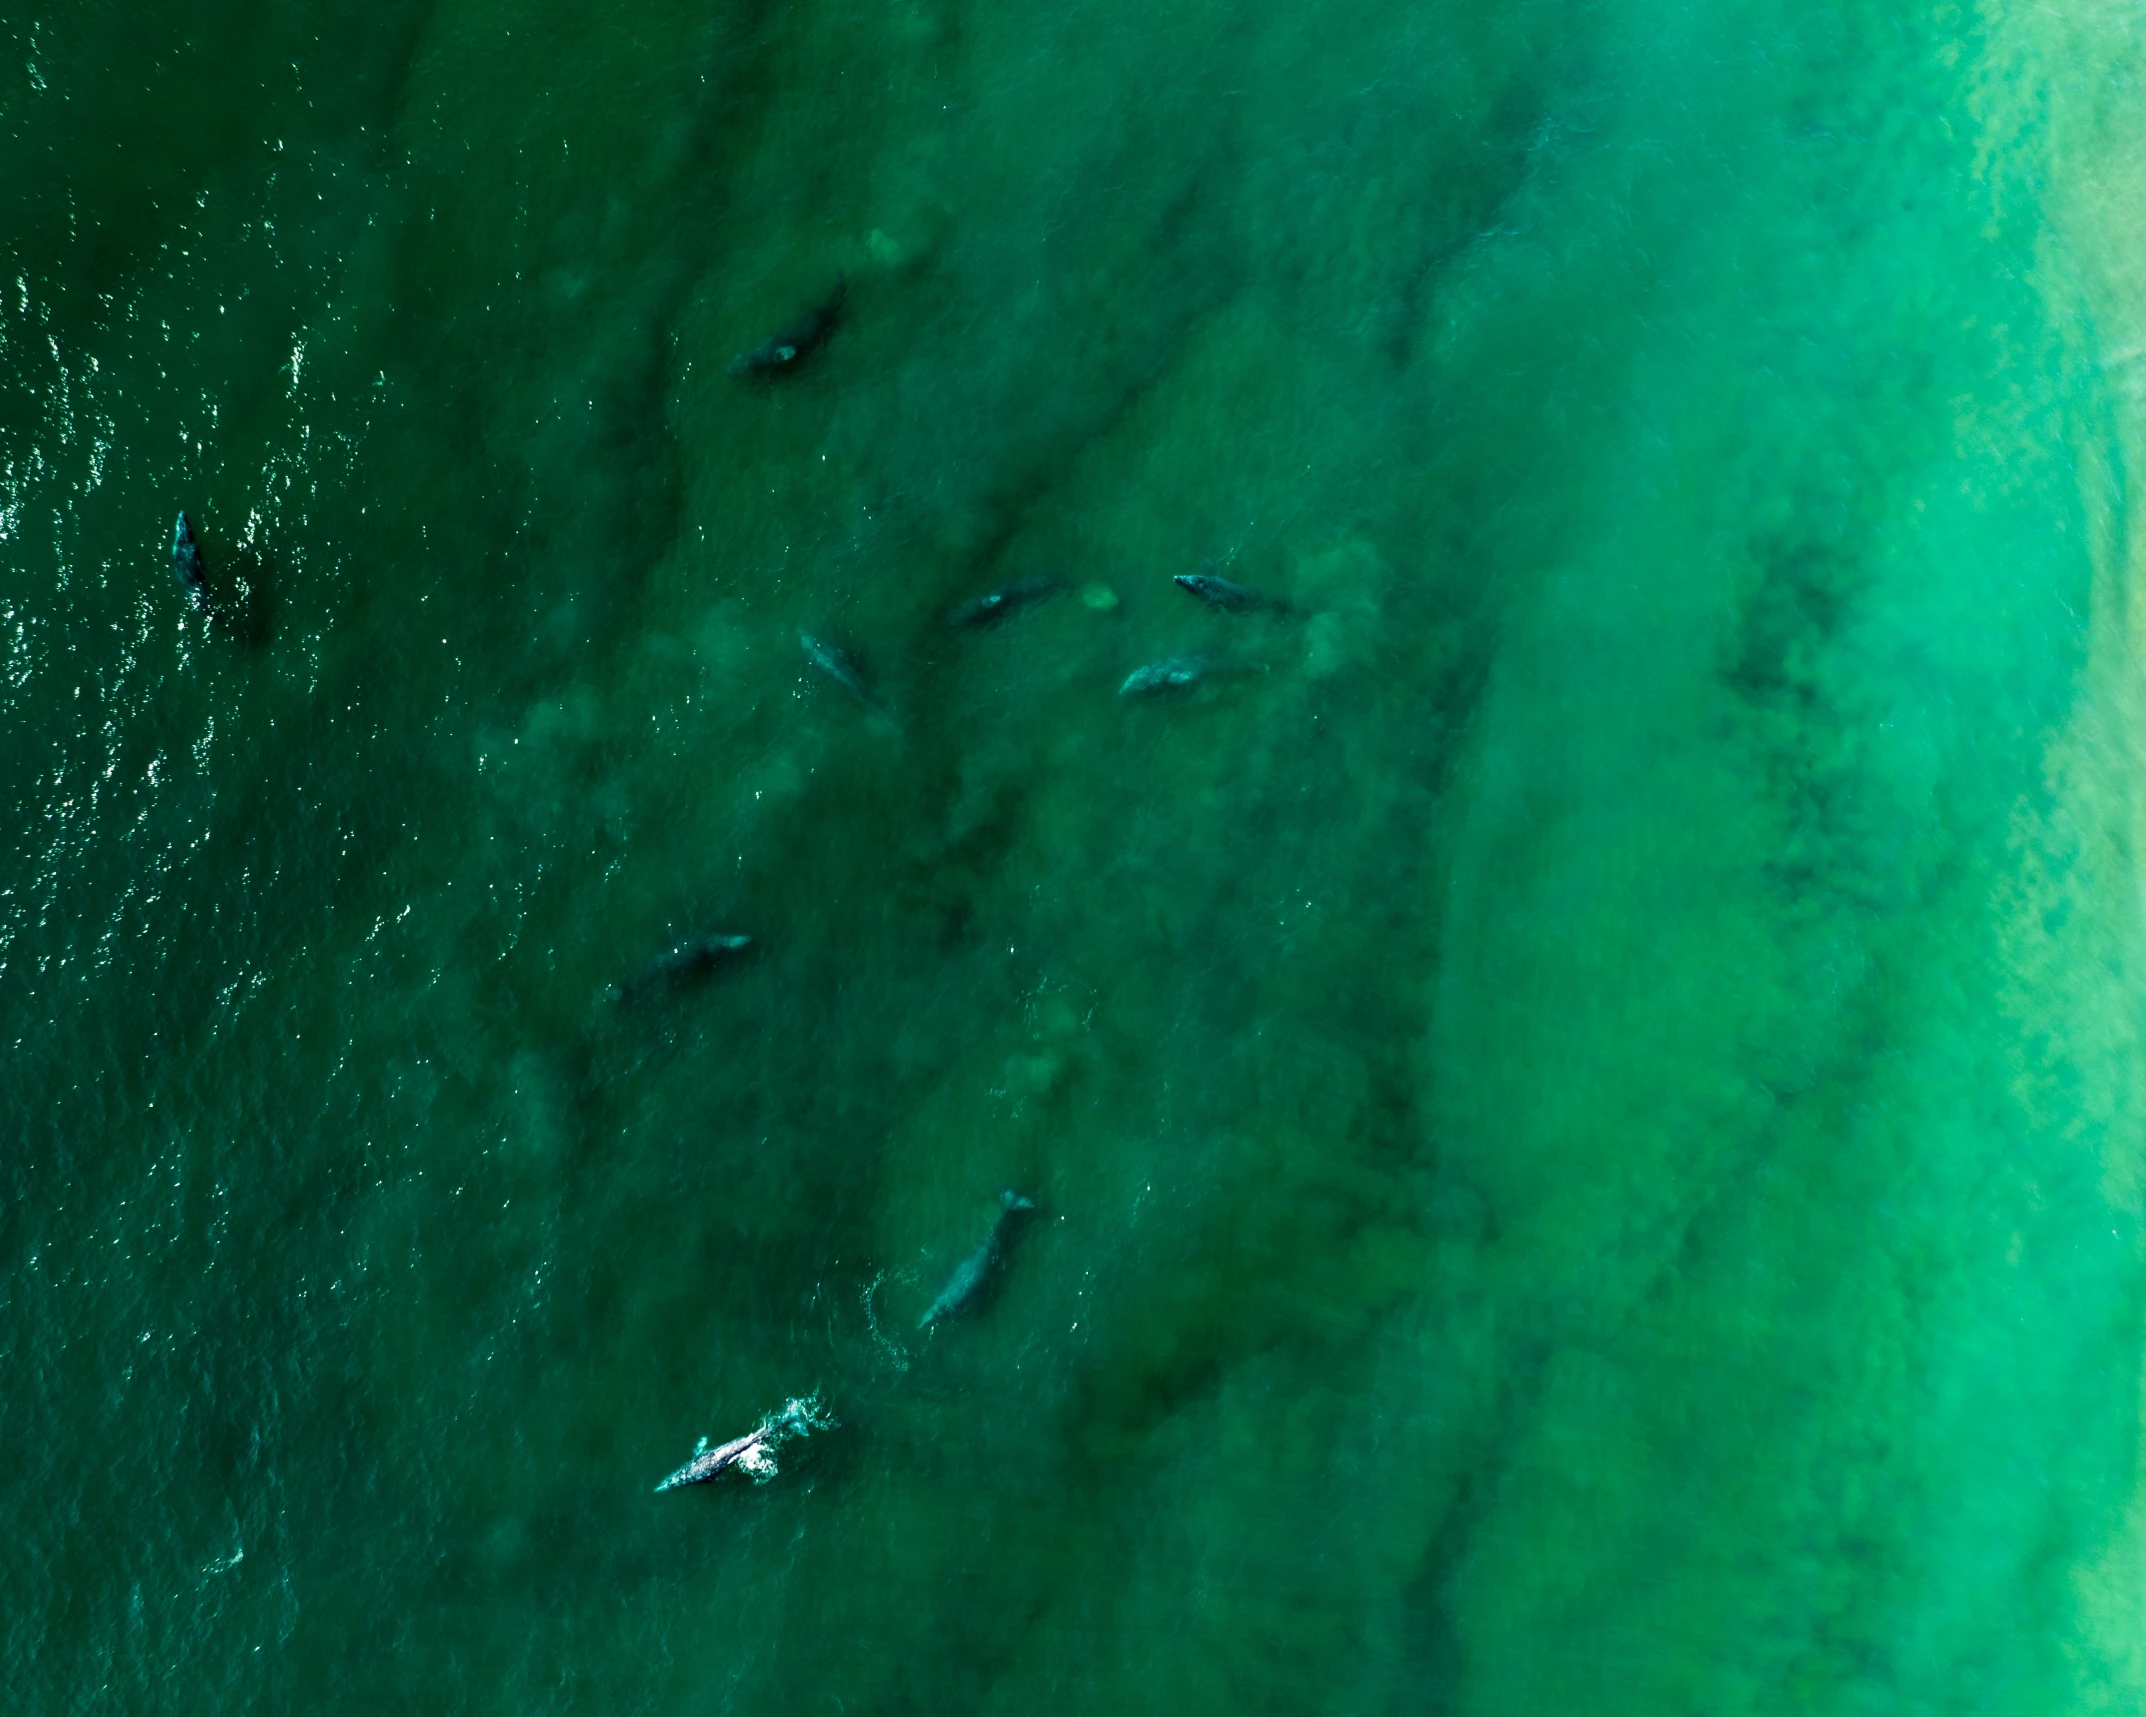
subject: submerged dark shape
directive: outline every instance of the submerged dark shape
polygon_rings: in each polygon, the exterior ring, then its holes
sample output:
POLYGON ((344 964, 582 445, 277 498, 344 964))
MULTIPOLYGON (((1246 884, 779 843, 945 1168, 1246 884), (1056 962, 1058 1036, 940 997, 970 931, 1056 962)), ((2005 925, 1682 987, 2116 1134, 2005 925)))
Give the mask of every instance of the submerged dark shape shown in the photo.
POLYGON ((1024 1215, 1036 1209, 1032 1201, 1007 1188, 1000 1193, 1001 1211, 983 1245, 958 1266, 944 1287, 919 1320, 919 1330, 978 1304, 990 1291, 1012 1231, 1024 1215))
POLYGON ((808 665, 862 701, 871 702, 870 694, 858 664, 841 648, 811 633, 800 631, 799 636, 800 645, 808 665))
POLYGON ((817 1392, 804 1399, 791 1398, 779 1412, 767 1415, 753 1431, 712 1448, 705 1437, 700 1440, 692 1459, 658 1483, 656 1493, 688 1485, 708 1482, 735 1468, 762 1483, 777 1472, 776 1452, 785 1442, 809 1435, 812 1431, 837 1428, 837 1422, 825 1411, 817 1392))
POLYGON ((1212 664, 1207 659, 1198 655, 1159 660, 1134 670, 1120 686, 1120 696, 1137 695, 1188 688, 1196 684, 1210 672, 1212 664))
POLYGON ((1134 670, 1119 687, 1120 696, 1150 695, 1189 689, 1210 678, 1268 672, 1264 663, 1230 663, 1194 655, 1159 660, 1134 670))
POLYGON ((800 631, 799 636, 800 645, 808 665, 831 681, 868 708, 900 726, 900 717, 872 692, 856 660, 838 646, 811 633, 800 631))
POLYGON ((211 613, 212 606, 203 559, 187 514, 182 509, 177 516, 172 547, 172 552, 176 570, 192 606, 203 615, 211 613))
POLYGON ((729 367, 733 376, 774 375, 793 369, 825 343, 839 323, 846 300, 846 274, 838 273, 834 288, 828 298, 797 321, 736 358, 729 367))
POLYGON ((1257 610, 1289 612, 1289 605, 1286 601, 1253 591, 1215 574, 1212 562, 1205 562, 1198 573, 1174 575, 1174 583, 1212 606, 1235 613, 1257 610))
POLYGON ((1118 689, 1119 698, 1149 698, 1162 691, 1187 691, 1204 680, 1217 680, 1240 674, 1263 674, 1267 671, 1265 661, 1216 661, 1210 657, 1164 657, 1132 671, 1118 689))
POLYGON ((1048 577, 1028 576, 1003 584, 959 604, 948 615, 948 625, 957 628, 972 627, 984 624, 1041 600, 1060 588, 1059 581, 1048 577))
POLYGON ((725 933, 707 933, 690 936, 651 959, 614 987, 614 998, 624 1002, 655 988, 665 987, 708 972, 749 948, 752 939, 748 935, 725 933))

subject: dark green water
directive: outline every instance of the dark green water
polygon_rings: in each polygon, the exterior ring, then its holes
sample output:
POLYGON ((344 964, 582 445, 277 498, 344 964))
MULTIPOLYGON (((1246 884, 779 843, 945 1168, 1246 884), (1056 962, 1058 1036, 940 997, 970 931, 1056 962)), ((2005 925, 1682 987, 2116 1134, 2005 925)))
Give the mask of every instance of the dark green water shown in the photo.
POLYGON ((2141 438, 2136 26, 2117 8, 1726 4, 983 5, 0 0, 0 1684, 8 1711, 1692 1713, 2128 1713, 2146 1706, 2139 628, 2128 470, 2141 438), (841 1426, 786 1451, 778 1478, 650 1494, 690 1451, 817 1387, 841 1426), (1042 1207, 975 1316, 915 1329, 1011 1184, 1042 1207), (679 935, 749 930, 757 959, 622 1008, 604 990, 679 935), (846 317, 797 373, 752 386, 726 368, 842 274, 846 317), (1117 696, 1133 667, 1192 652, 1245 668, 1175 700, 1117 696), (188 614, 167 547, 180 506, 198 522, 221 619, 188 614), (950 630, 954 603, 1027 575, 1067 588, 990 628, 950 630), (1214 613, 1169 583, 1209 559, 1290 611, 1214 613), (800 629, 853 651, 889 718, 807 670, 800 629))

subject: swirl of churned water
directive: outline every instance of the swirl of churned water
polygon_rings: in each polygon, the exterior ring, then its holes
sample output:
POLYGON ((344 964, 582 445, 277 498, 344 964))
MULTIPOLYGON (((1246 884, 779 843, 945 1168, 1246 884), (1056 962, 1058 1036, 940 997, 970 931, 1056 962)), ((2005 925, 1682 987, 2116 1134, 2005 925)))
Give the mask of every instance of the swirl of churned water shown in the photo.
POLYGON ((836 1428, 838 1422, 826 1410, 818 1391, 805 1398, 789 1398, 778 1412, 765 1415, 753 1431, 712 1448, 705 1436, 698 1441, 693 1458, 656 1485, 657 1492, 710 1481, 731 1470, 742 1471, 761 1484, 778 1472, 777 1452, 786 1443, 814 1432, 836 1428))

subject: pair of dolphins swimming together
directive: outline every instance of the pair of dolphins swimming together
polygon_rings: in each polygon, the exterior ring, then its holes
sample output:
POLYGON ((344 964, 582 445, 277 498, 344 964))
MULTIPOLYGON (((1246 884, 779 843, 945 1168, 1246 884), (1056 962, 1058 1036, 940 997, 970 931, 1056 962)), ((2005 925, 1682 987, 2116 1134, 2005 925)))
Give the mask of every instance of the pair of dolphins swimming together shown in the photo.
MULTIPOLYGON (((827 342, 841 320, 847 297, 846 274, 838 274, 831 295, 792 324, 733 360, 730 373, 742 377, 769 377, 793 370, 827 342)), ((213 616, 214 611, 202 554, 187 514, 182 510, 177 517, 172 548, 175 567, 190 606, 205 616, 213 616)))
MULTIPOLYGON (((691 1459, 656 1484, 656 1493, 710 1481, 737 1470, 759 1483, 775 1475, 777 1451, 790 1440, 837 1427, 816 1391, 811 1397, 791 1399, 745 1434, 713 1447, 702 1437, 691 1459)), ((1034 1202, 1007 1188, 1000 1193, 1001 1211, 981 1246, 958 1265, 941 1291, 919 1319, 919 1330, 981 1305, 994 1286, 1017 1224, 1035 1210, 1034 1202)))
MULTIPOLYGON (((1140 696, 1182 691, 1219 676, 1268 672, 1266 664, 1222 661, 1201 654, 1162 659, 1135 670, 1119 687, 1120 696, 1140 696)), ((1251 590, 1214 573, 1210 561, 1198 573, 1174 575, 1174 583, 1210 606, 1232 614, 1259 611, 1287 614, 1295 612, 1287 601, 1251 590)))

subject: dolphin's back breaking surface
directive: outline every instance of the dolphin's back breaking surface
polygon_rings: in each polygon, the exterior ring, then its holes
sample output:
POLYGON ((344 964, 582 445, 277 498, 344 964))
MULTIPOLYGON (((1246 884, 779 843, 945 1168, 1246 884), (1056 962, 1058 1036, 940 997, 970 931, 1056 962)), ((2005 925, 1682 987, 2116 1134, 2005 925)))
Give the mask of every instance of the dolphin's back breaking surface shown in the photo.
POLYGON ((177 514, 172 543, 172 553, 175 569, 191 605, 201 613, 208 614, 211 606, 204 561, 187 513, 182 510, 177 514))

